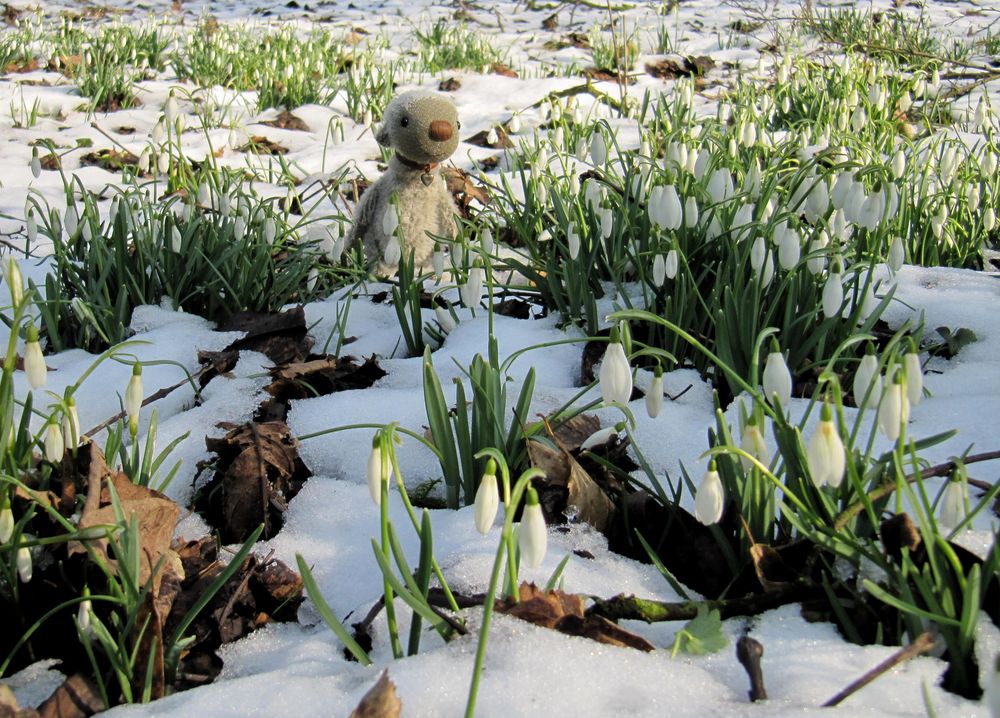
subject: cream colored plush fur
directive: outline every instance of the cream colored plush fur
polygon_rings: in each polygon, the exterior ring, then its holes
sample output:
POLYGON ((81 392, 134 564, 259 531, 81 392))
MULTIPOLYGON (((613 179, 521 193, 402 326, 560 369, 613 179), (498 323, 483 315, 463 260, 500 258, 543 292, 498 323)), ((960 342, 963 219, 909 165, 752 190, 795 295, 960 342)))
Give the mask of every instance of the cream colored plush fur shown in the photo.
POLYGON ((456 232, 455 216, 457 208, 437 165, 449 157, 457 149, 459 124, 454 104, 446 96, 424 91, 411 91, 394 98, 385 111, 376 139, 381 145, 395 149, 386 172, 364 192, 354 212, 354 218, 347 243, 349 247, 361 240, 368 262, 377 261, 377 273, 386 276, 394 274, 398 265, 385 253, 391 237, 383 231, 383 220, 392 197, 396 195, 399 228, 395 232, 401 253, 405 256, 412 252, 416 272, 429 271, 436 241, 431 236, 453 239, 456 232))

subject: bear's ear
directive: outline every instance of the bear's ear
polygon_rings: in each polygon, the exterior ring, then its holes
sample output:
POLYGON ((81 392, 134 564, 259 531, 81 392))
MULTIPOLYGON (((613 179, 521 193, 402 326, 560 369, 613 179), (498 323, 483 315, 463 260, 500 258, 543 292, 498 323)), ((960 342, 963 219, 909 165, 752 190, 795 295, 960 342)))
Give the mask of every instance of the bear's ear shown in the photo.
POLYGON ((388 123, 387 122, 383 122, 378 129, 375 135, 375 139, 380 146, 391 147, 391 140, 388 123))

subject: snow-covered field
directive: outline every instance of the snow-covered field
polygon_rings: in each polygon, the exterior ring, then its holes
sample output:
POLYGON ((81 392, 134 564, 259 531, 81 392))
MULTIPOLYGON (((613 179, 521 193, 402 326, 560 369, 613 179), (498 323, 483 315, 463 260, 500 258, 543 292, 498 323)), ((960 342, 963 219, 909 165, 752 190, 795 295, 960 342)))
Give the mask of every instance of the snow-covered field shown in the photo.
MULTIPOLYGON (((898 649, 847 643, 830 623, 808 623, 795 605, 724 623, 732 646, 711 656, 669 655, 678 624, 626 624, 659 647, 649 654, 565 635, 505 616, 494 616, 477 710, 480 716, 663 716, 799 716, 831 711, 858 716, 925 715, 923 688, 940 716, 988 716, 989 708, 944 691, 937 684, 945 664, 936 657, 920 657, 905 663, 835 708, 819 709, 820 704, 898 649), (745 630, 764 645, 763 669, 770 700, 752 705, 747 699, 748 681, 732 647, 745 630)), ((340 644, 307 600, 296 624, 270 624, 221 650, 225 666, 217 682, 148 704, 114 708, 114 716, 260 716, 347 715, 386 667, 408 716, 458 716, 464 712, 482 609, 466 610, 470 633, 446 644, 428 631, 420 655, 393 661, 382 614, 374 625, 373 668, 345 660, 340 644)), ((579 84, 581 77, 543 76, 550 63, 590 62, 589 52, 579 48, 545 49, 546 40, 607 21, 607 9, 559 2, 544 10, 522 2, 443 5, 425 0, 374 2, 298 2, 269 6, 241 2, 119 3, 101 4, 123 20, 193 23, 205 12, 222 22, 292 23, 304 33, 316 22, 344 33, 356 27, 389 37, 390 49, 405 53, 408 29, 462 11, 469 24, 509 51, 508 65, 522 69, 520 78, 460 71, 415 76, 397 89, 436 89, 444 77, 458 77, 461 86, 450 94, 458 108, 464 139, 520 115, 520 138, 531 139, 545 119, 535 103, 549 93, 579 84), (558 30, 542 29, 542 21, 558 11, 558 30)), ((957 435, 921 454, 932 465, 963 453, 996 450, 1000 399, 1000 284, 996 272, 910 266, 880 274, 897 292, 884 317, 892 328, 922 316, 927 327, 969 328, 978 338, 952 359, 929 358, 924 379, 929 395, 911 412, 910 433, 919 437, 958 428, 957 435)), ((107 136, 122 126, 135 131, 115 138, 137 156, 148 142, 176 80, 169 71, 140 83, 137 107, 88 117, 78 93, 59 73, 43 70, 0 78, 0 239, 21 247, 26 197, 32 192, 57 207, 66 204, 60 177, 51 170, 32 177, 30 142, 48 138, 61 148, 62 168, 92 191, 120 182, 120 175, 80 164, 80 156, 109 144, 107 136), (41 116, 32 127, 18 127, 6 107, 37 101, 41 116)), ((382 576, 371 554, 370 539, 379 532, 379 514, 369 497, 365 471, 372 431, 368 429, 333 433, 302 441, 300 454, 313 475, 289 505, 282 532, 257 548, 293 566, 302 553, 335 615, 358 620, 382 593, 382 576)), ((370 129, 348 118, 343 100, 291 109, 310 129, 296 132, 260 124, 278 110, 257 111, 253 92, 234 99, 237 120, 230 126, 182 135, 184 153, 195 160, 221 148, 220 165, 238 167, 270 161, 235 149, 260 135, 287 148, 282 160, 306 183, 346 168, 374 180, 380 155, 370 129), (343 120, 344 141, 331 144, 326 129, 333 118, 343 120)), ((343 351, 362 358, 376 353, 387 375, 370 388, 295 401, 287 419, 293 435, 301 436, 347 424, 395 422, 419 434, 427 423, 422 394, 422 358, 404 358, 395 309, 360 297, 351 302, 344 335, 358 338, 343 351)), ((159 445, 189 432, 171 456, 184 461, 166 493, 187 507, 198 462, 209 457, 204 437, 223 435, 218 423, 249 421, 263 397, 268 359, 245 351, 232 373, 209 382, 199 406, 186 386, 157 402, 159 445)), ((705 468, 706 432, 714 423, 711 387, 692 368, 665 373, 664 388, 672 396, 656 419, 647 418, 641 399, 632 403, 635 439, 656 474, 700 476, 705 468)), ((572 524, 566 532, 550 530, 548 553, 540 568, 522 570, 520 578, 542 584, 568 553, 563 590, 602 597, 623 593, 667 601, 680 600, 655 568, 608 552, 606 539, 585 524, 572 524)), ((139 361, 171 360, 144 368, 145 394, 176 384, 198 369, 197 352, 222 350, 239 335, 214 331, 210 321, 165 307, 141 306, 131 321, 139 361)), ((683 2, 675 23, 682 55, 709 55, 717 65, 694 98, 696 112, 713 115, 718 94, 732 74, 757 68, 762 41, 732 42, 729 24, 743 13, 724 4, 683 2)), ((486 591, 500 529, 480 537, 468 508, 431 510, 436 556, 454 591, 473 593, 486 591)), ((565 343, 529 350, 511 366, 511 396, 532 365, 538 374, 530 415, 548 414, 578 394, 581 344, 565 343)), ((433 358, 449 403, 455 400, 453 378, 487 347, 488 318, 456 306, 461 321, 433 358)), ((86 431, 119 411, 131 366, 105 361, 75 393, 81 425, 86 431)), ((552 315, 535 321, 496 316, 492 324, 502 359, 520 349, 583 334, 552 315)), ((997 2, 926 2, 932 24, 962 38, 1000 19, 997 2)), ((55 667, 38 664, 4 679, 24 706, 39 702, 63 679, 55 667)), ((48 356, 48 390, 60 395, 89 367, 94 357, 79 349, 48 356)), ((347 289, 305 306, 306 322, 320 347, 337 326, 347 289)), ((411 486, 441 474, 433 454, 409 438, 397 450, 411 486)), ((997 536, 997 516, 985 510, 958 541, 981 555, 997 536)), ((977 650, 983 685, 1000 649, 1000 632, 986 616, 980 622, 977 650)), ((26 279, 42 280, 48 268, 44 241, 19 263, 26 279)), ((474 162, 497 152, 463 142, 451 161, 475 174, 474 162)), ((212 531, 198 515, 185 513, 175 535, 194 538, 212 531)), ((641 72, 628 93, 668 89, 671 83, 641 72)), ((970 476, 993 483, 1000 472, 1000 460, 970 466, 970 476)), ((652 34, 656 15, 639 5, 624 15, 652 34)), ((397 495, 390 496, 391 516, 398 527, 409 523, 397 495)), ((414 562, 419 544, 412 532, 400 531, 405 550, 414 562)), ((623 121, 619 139, 623 146, 638 146, 634 131, 623 121)), ((179 102, 188 127, 197 126, 194 103, 179 102)), ((781 1, 767 12, 788 17, 799 5, 781 1)), ((604 426, 621 419, 617 409, 597 409, 604 426)), ((262 195, 283 195, 285 188, 258 182, 262 195)), ((806 411, 807 400, 792 399, 792 418, 806 411)), ((1000 101, 1000 80, 986 86, 994 103, 1000 101)), ((64 9, 56 3, 39 3, 49 17, 64 9)), ((647 388, 653 374, 641 369, 635 382, 647 388)), ((20 371, 15 378, 18 397, 29 390, 20 371)), ((605 314, 617 309, 611 294, 599 306, 605 314)), ((373 281, 365 287, 373 295, 390 286, 373 281)), ((601 398, 595 385, 578 403, 601 398)), ((879 434, 875 453, 893 446, 879 434)), ((409 613, 400 603, 403 634, 409 613)), ((9 329, 0 325, 0 342, 7 342, 9 329)), ((150 418, 145 411, 139 441, 150 418)))

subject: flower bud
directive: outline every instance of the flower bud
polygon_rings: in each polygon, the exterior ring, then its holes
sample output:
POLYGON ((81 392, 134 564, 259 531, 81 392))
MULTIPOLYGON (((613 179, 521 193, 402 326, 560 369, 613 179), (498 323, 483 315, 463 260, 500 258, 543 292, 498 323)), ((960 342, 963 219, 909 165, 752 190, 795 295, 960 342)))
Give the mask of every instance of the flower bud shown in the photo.
POLYGON ((124 407, 128 418, 130 434, 135 437, 138 431, 138 425, 140 412, 143 400, 142 365, 138 362, 134 362, 132 369, 132 373, 126 389, 124 400, 124 407))
POLYGON ((832 318, 840 315, 843 304, 844 294, 842 280, 842 274, 839 272, 831 272, 828 277, 823 289, 822 296, 822 305, 825 318, 832 318))
POLYGON ((652 282, 654 286, 658 288, 663 286, 666 278, 666 270, 665 259, 662 254, 658 254, 654 257, 652 269, 652 282))
POLYGON ((382 230, 384 235, 388 236, 392 236, 395 232, 399 225, 399 219, 396 207, 394 204, 390 203, 386 208, 382 218, 382 230))
POLYGON ((666 278, 673 279, 677 276, 679 261, 679 255, 678 250, 672 249, 667 252, 664 264, 666 278))
POLYGON ((885 390, 878 412, 878 421, 879 427, 885 437, 894 443, 900 436, 902 426, 908 422, 909 404, 907 394, 902 383, 902 373, 897 371, 892 382, 885 390))
MULTIPOLYGON (((768 466, 771 460, 771 453, 763 433, 758 425, 758 420, 755 415, 751 415, 743 429, 740 448, 762 464, 768 466)), ((744 471, 749 471, 755 466, 748 458, 741 456, 740 460, 744 471)))
POLYGON ((15 562, 17 571, 19 578, 22 583, 28 583, 31 581, 33 570, 32 558, 30 549, 26 546, 22 546, 17 549, 15 562))
POLYGON ((718 523, 722 516, 725 500, 724 488, 717 470, 714 458, 709 464, 709 468, 704 475, 696 492, 694 516, 699 522, 707 526, 718 523))
POLYGON ((906 379, 907 396, 910 406, 917 406, 923 397, 923 388, 922 367, 919 355, 911 338, 907 353, 903 356, 903 362, 906 379))
POLYGON ((522 562, 530 568, 537 568, 544 560, 547 544, 547 533, 545 521, 536 491, 533 487, 529 487, 526 492, 526 498, 518 533, 518 542, 522 562))
POLYGON ((464 306, 471 308, 478 307, 481 301, 483 281, 483 268, 477 265, 470 268, 466 282, 460 286, 460 297, 464 306))
POLYGON ((488 533, 494 522, 498 511, 499 503, 498 485, 496 474, 496 462, 490 458, 476 493, 474 504, 475 510, 475 524, 478 531, 484 536, 488 533))
POLYGON ((882 381, 878 368, 878 360, 874 352, 874 345, 868 341, 865 354, 860 361, 853 380, 852 393, 857 408, 874 408, 878 405, 882 392, 882 381))
POLYGON ((570 224, 567 230, 567 241, 568 255, 571 260, 575 260, 579 253, 581 242, 575 222, 570 224))
POLYGON ((905 251, 901 237, 896 235, 891 242, 888 253, 887 264, 892 272, 898 272, 902 266, 905 258, 905 251))
POLYGON ((648 416, 655 419, 659 414, 662 408, 664 392, 662 367, 657 365, 654 370, 654 376, 649 389, 645 396, 645 402, 648 416))
POLYGON ((832 411, 828 401, 824 401, 819 422, 808 444, 806 454, 808 468, 813 481, 817 487, 821 488, 826 485, 836 488, 841 484, 846 466, 845 448, 839 433, 832 419, 832 411))
POLYGON ((966 518, 967 492, 967 485, 962 471, 956 470, 945 487, 940 500, 939 519, 939 525, 946 530, 951 531, 958 527, 966 518))
POLYGON ((15 523, 8 493, 5 489, 0 497, 0 544, 4 544, 10 541, 14 531, 15 523))
MULTIPOLYGON (((372 443, 372 450, 369 456, 367 467, 367 480, 371 498, 376 506, 380 506, 381 502, 381 494, 383 478, 383 466, 382 455, 380 445, 380 434, 376 433, 372 443)), ((385 480, 387 482, 391 480, 393 474, 393 470, 390 464, 387 470, 385 480)))
POLYGON ((53 464, 61 461, 65 450, 65 445, 60 426, 53 415, 48 421, 44 441, 44 449, 45 459, 53 464))
POLYGON ((83 590, 83 595, 85 600, 81 601, 78 607, 77 619, 77 627, 82 633, 87 634, 90 632, 90 626, 91 616, 93 612, 92 603, 89 598, 90 594, 89 587, 85 586, 83 590))
POLYGON ((591 136, 590 145, 590 154, 593 164, 599 167, 604 165, 607 157, 607 147, 605 139, 603 135, 599 130, 595 130, 591 136))
POLYGON ((76 402, 74 397, 71 395, 67 397, 65 402, 66 406, 63 416, 62 427, 64 436, 64 440, 67 446, 74 449, 79 445, 81 434, 76 402))

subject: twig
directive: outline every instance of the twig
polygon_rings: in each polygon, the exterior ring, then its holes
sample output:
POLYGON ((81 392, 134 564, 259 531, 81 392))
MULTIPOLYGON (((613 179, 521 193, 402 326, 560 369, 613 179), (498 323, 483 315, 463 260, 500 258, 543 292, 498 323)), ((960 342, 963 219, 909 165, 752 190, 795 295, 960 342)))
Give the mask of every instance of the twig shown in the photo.
POLYGON ((794 584, 788 587, 766 593, 731 599, 701 601, 665 602, 622 595, 605 600, 594 597, 595 604, 587 610, 587 615, 596 614, 612 620, 628 619, 644 621, 648 623, 669 621, 690 620, 696 617, 699 609, 718 610, 723 619, 739 616, 757 615, 774 608, 823 596, 822 588, 800 584, 794 584))
POLYGON ((764 684, 761 661, 764 650, 761 643, 748 635, 744 635, 737 641, 736 652, 737 658, 748 674, 751 685, 749 695, 751 702, 767 699, 767 693, 764 684))
POLYGON ((898 651, 881 663, 864 674, 823 704, 822 707, 834 707, 859 690, 896 666, 902 663, 931 650, 934 646, 935 642, 930 632, 924 632, 910 644, 898 651))
MULTIPOLYGON (((915 472, 906 476, 905 480, 910 483, 920 479, 935 477, 947 476, 958 466, 958 462, 952 460, 932 467, 926 470, 915 472)), ((864 509, 866 503, 859 501, 846 508, 834 521, 833 530, 839 532, 856 516, 864 509)), ((960 463, 964 465, 985 461, 1000 459, 1000 449, 964 457, 960 463)), ((868 500, 873 502, 890 495, 896 490, 896 483, 889 483, 877 488, 868 495, 868 500)), ((976 482, 977 487, 983 488, 976 482)))

